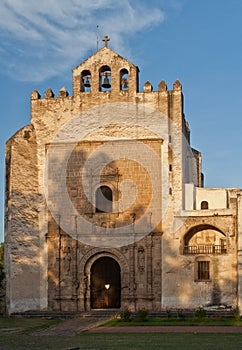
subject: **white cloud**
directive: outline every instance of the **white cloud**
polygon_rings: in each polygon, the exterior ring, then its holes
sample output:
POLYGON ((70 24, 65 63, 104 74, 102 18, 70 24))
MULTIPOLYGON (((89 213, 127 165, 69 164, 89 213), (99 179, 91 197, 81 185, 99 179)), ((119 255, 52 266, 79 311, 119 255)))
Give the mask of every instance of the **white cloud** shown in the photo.
POLYGON ((71 68, 78 58, 85 59, 87 53, 94 52, 96 47, 96 26, 99 26, 100 37, 106 34, 111 36, 113 50, 121 52, 124 46, 124 40, 127 34, 132 34, 160 23, 164 20, 164 13, 158 8, 150 8, 149 2, 125 0, 119 2, 112 0, 44 0, 40 1, 34 0, 2 0, 0 4, 0 37, 2 46, 0 51, 1 59, 0 69, 6 73, 17 78, 24 81, 42 81, 63 71, 71 68))

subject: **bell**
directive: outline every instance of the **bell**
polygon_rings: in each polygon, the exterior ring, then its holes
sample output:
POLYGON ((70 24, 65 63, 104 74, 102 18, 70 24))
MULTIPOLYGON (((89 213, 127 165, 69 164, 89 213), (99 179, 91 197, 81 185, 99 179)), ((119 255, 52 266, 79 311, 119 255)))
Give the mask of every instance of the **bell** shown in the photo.
POLYGON ((88 77, 85 79, 84 87, 90 88, 91 85, 88 77))
POLYGON ((123 89, 127 89, 128 87, 128 80, 126 78, 122 78, 121 83, 123 89))
POLYGON ((127 80, 126 80, 123 85, 123 88, 126 89, 128 88, 128 84, 127 80))
POLYGON ((102 87, 104 88, 108 88, 106 89, 111 88, 111 86, 109 82, 109 80, 107 76, 108 75, 106 75, 103 81, 102 87))

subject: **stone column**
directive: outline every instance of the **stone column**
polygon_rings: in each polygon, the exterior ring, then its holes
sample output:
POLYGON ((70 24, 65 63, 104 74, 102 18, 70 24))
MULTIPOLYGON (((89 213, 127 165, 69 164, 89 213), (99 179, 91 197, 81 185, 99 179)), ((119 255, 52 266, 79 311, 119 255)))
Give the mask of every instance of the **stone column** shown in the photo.
POLYGON ((153 288, 152 281, 153 281, 152 264, 153 259, 152 256, 152 250, 153 242, 152 235, 148 235, 150 236, 147 236, 146 247, 147 245, 147 293, 149 298, 152 297, 153 292, 153 288))
POLYGON ((129 246, 129 269, 129 292, 130 304, 133 305, 134 311, 136 308, 136 304, 135 300, 136 296, 136 290, 135 271, 135 243, 129 246))

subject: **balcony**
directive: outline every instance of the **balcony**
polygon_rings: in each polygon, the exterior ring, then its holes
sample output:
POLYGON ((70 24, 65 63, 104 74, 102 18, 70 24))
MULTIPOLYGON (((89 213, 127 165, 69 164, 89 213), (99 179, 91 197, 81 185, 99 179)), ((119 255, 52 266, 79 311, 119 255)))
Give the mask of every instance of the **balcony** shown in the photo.
POLYGON ((227 253, 227 250, 225 246, 223 245, 199 245, 197 246, 185 246, 183 252, 183 254, 223 254, 227 253))

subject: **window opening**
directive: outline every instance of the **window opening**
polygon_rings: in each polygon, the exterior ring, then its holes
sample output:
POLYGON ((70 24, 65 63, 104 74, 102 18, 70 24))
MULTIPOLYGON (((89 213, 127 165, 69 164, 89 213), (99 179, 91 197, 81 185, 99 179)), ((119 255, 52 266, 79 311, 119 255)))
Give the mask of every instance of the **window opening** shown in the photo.
POLYGON ((208 261, 198 261, 197 264, 197 280, 200 281, 209 280, 210 278, 210 262, 208 261))
POLYGON ((112 190, 107 186, 100 186, 96 191, 96 212, 112 212, 112 205, 113 197, 112 190))
POLYGON ((207 201, 202 201, 201 204, 201 210, 204 210, 209 209, 209 206, 207 201))

